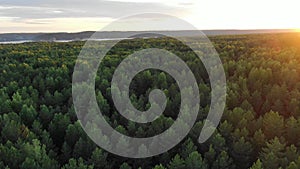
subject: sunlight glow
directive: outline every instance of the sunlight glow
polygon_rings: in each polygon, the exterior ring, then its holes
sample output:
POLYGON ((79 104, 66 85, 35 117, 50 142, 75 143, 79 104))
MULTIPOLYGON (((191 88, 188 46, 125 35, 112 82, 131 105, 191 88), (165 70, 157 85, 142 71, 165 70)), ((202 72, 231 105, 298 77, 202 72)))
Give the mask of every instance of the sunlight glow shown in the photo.
MULTIPOLYGON (((120 14, 126 16, 137 14, 134 10, 134 4, 142 6, 137 9, 142 9, 143 5, 155 4, 162 8, 147 8, 147 10, 141 10, 147 13, 151 12, 168 14, 188 21, 200 30, 215 29, 293 29, 299 33, 300 27, 299 18, 300 12, 297 0, 274 1, 268 0, 247 0, 243 1, 237 0, 186 0, 144 0, 140 1, 136 0, 108 0, 105 2, 118 3, 123 5, 127 3, 131 3, 126 10, 120 14)), ((76 8, 65 6, 58 4, 50 4, 54 7, 38 6, 27 7, 20 4, 4 5, 0 4, 0 11, 1 15, 0 20, 1 24, 0 29, 0 33, 9 32, 59 32, 63 31, 72 32, 80 31, 99 30, 105 25, 122 16, 113 14, 119 12, 108 9, 104 12, 100 10, 93 13, 87 16, 83 14, 90 12, 94 5, 87 2, 82 7, 78 3, 76 8)), ((97 1, 101 7, 103 1, 97 1)), ((142 28, 137 27, 137 30, 141 30, 142 28)), ((142 23, 143 18, 139 19, 142 23)))

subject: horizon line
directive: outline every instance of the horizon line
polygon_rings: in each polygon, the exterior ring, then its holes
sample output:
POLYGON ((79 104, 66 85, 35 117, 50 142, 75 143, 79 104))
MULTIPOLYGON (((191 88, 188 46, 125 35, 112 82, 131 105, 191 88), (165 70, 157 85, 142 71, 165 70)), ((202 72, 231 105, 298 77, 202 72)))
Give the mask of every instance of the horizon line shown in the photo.
POLYGON ((0 34, 41 34, 64 33, 70 33, 68 34, 74 33, 93 32, 149 32, 168 31, 287 31, 296 32, 300 32, 300 29, 298 28, 278 28, 272 29, 274 28, 267 29, 269 28, 264 29, 258 28, 260 29, 201 29, 187 30, 181 29, 183 30, 131 30, 125 31, 127 30, 115 31, 116 30, 108 31, 98 31, 92 30, 74 31, 69 31, 71 32, 66 31, 62 31, 52 32, 45 31, 38 32, 40 31, 34 32, 0 32, 0 34))

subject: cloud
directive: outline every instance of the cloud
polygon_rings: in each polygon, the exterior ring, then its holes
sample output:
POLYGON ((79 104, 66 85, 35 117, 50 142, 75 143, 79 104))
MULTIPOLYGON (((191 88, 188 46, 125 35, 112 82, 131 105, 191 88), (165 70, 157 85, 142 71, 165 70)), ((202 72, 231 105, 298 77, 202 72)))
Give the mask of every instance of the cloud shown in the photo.
MULTIPOLYGON (((82 0, 32 0, 28 1, 20 0, 1 0, 0 7, 0 16, 1 27, 0 32, 21 32, 28 31, 32 32, 37 31, 71 31, 98 30, 107 24, 118 18, 143 13, 161 13, 176 16, 182 16, 187 14, 189 9, 187 6, 197 0, 90 0, 86 1, 82 0)), ((150 18, 136 17, 136 22, 145 20, 150 18)))
POLYGON ((101 0, 92 0, 88 1, 78 0, 42 0, 44 1, 36 0, 29 1, 13 0, 1 2, 0 11, 0 15, 4 17, 18 17, 19 21, 29 19, 59 18, 66 18, 95 17, 101 17, 116 18, 129 15, 131 14, 149 12, 155 12, 166 13, 170 14, 175 13, 179 10, 177 7, 156 2, 155 3, 149 2, 125 2, 101 0))

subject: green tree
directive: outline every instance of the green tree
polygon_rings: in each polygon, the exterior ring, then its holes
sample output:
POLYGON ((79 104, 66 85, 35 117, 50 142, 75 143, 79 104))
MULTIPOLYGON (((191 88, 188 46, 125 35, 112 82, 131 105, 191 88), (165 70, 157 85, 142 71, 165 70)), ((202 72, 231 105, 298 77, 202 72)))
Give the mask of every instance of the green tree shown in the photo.
POLYGON ((286 138, 288 142, 288 143, 296 145, 297 143, 298 145, 298 141, 300 136, 300 121, 295 119, 293 116, 288 119, 287 120, 285 124, 286 130, 286 138))
POLYGON ((65 136, 66 130, 69 124, 71 123, 69 117, 60 113, 54 115, 54 118, 49 125, 49 127, 48 129, 51 136, 55 144, 59 147, 63 144, 64 140, 63 142, 65 136))
POLYGON ((61 168, 64 169, 92 169, 95 168, 91 165, 86 165, 83 160, 84 159, 80 158, 78 160, 71 158, 68 163, 68 164, 65 165, 61 168))
POLYGON ((168 166, 169 169, 184 169, 186 168, 184 160, 177 154, 175 156, 171 161, 168 166))
POLYGON ((107 158, 108 154, 101 149, 97 148, 93 151, 93 152, 91 157, 89 161, 94 167, 96 169, 106 169, 110 168, 110 164, 108 163, 107 162, 107 158))
POLYGON ((232 158, 229 157, 226 151, 222 151, 216 159, 217 160, 213 163, 212 168, 213 169, 226 168, 231 169, 235 168, 235 164, 234 166, 232 158))
POLYGON ((205 158, 208 162, 211 167, 214 162, 216 157, 216 152, 211 144, 209 147, 209 150, 206 152, 205 152, 204 156, 205 158))
POLYGON ((276 137, 280 138, 283 134, 284 130, 284 121, 282 116, 280 116, 278 112, 274 112, 273 111, 266 113, 263 118, 263 131, 267 139, 271 139, 275 137, 276 137))
POLYGON ((156 165, 153 169, 166 169, 161 163, 160 165, 156 165))
POLYGON ((233 143, 232 148, 232 155, 235 160, 236 165, 240 168, 248 168, 250 167, 253 155, 253 150, 252 146, 250 142, 246 141, 244 137, 241 137, 238 141, 233 143))
POLYGON ((284 160, 285 153, 284 155, 285 149, 285 144, 281 143, 277 137, 276 137, 267 143, 265 148, 263 148, 261 153, 260 154, 261 160, 262 158, 263 167, 266 168, 279 168, 279 167, 284 165, 285 159, 284 160))
POLYGON ((73 124, 69 124, 66 130, 65 140, 67 144, 71 147, 75 147, 74 146, 81 136, 85 136, 85 134, 84 134, 81 126, 79 122, 78 121, 73 124))
POLYGON ((251 167, 250 169, 263 169, 262 164, 259 158, 251 167))
POLYGON ((40 140, 34 140, 33 139, 32 144, 26 143, 23 145, 21 152, 22 150, 22 153, 26 158, 24 162, 22 163, 21 168, 24 169, 37 169, 41 168, 46 169, 54 169, 58 168, 58 163, 54 160, 49 157, 46 151, 46 149, 45 145, 41 145, 39 141, 40 140))
POLYGON ((33 122, 36 118, 38 113, 36 111, 31 104, 31 106, 27 106, 26 104, 24 105, 23 105, 21 110, 20 112, 20 116, 22 120, 26 126, 31 126, 33 122))
POLYGON ((17 122, 13 120, 9 120, 11 121, 7 121, 3 127, 1 132, 2 138, 4 141, 5 142, 9 140, 13 142, 16 142, 21 136, 21 130, 20 132, 21 125, 17 122))
POLYGON ((54 116, 52 111, 50 111, 46 105, 41 105, 40 108, 39 114, 39 118, 40 118, 42 123, 44 127, 47 127, 52 119, 53 119, 53 115, 54 116))
POLYGON ((185 161, 186 165, 186 168, 193 169, 207 169, 208 167, 206 163, 202 158, 200 154, 196 151, 194 152, 193 152, 187 157, 185 161))
POLYGON ((123 163, 120 167, 120 169, 131 169, 133 168, 126 163, 123 163))
POLYGON ((295 162, 291 162, 287 168, 285 169, 298 169, 299 167, 295 162))
POLYGON ((192 140, 189 138, 182 144, 181 152, 180 154, 184 159, 186 158, 193 152, 197 150, 197 148, 194 144, 192 140))
POLYGON ((86 159, 92 155, 92 153, 96 147, 95 143, 91 140, 87 138, 88 139, 80 138, 76 143, 74 147, 73 154, 73 156, 78 158, 81 157, 85 159, 86 159))

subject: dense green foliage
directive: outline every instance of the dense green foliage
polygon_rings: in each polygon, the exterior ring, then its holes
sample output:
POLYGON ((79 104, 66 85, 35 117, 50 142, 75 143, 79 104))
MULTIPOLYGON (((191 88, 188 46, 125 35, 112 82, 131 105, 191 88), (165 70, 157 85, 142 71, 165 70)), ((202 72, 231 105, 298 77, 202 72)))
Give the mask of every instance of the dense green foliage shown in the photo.
MULTIPOLYGON (((72 74, 76 59, 84 43, 80 42, 60 43, 45 43, 47 42, 0 45, 0 130, 1 134, 0 143, 0 168, 20 169, 54 169, 58 168, 69 169, 108 169, 112 168, 129 169, 134 168, 153 169, 204 169, 208 168, 217 169, 263 169, 284 168, 289 169, 300 168, 300 34, 279 34, 224 36, 210 37, 223 62, 226 73, 228 91, 226 109, 217 130, 210 139, 203 144, 199 144, 197 140, 208 111, 210 99, 210 87, 206 73, 203 69, 201 62, 195 58, 193 54, 176 41, 171 39, 148 39, 126 40, 117 45, 106 57, 104 62, 100 66, 96 82, 96 92, 98 104, 113 127, 122 133, 133 136, 146 137, 162 132, 171 125, 176 118, 180 101, 180 95, 174 79, 166 73, 153 70, 146 70, 137 75, 131 85, 131 101, 139 110, 145 110, 149 107, 148 100, 148 94, 154 88, 162 88, 170 99, 167 108, 162 117, 150 124, 142 125, 131 122, 122 117, 114 108, 110 92, 110 81, 114 70, 123 59, 134 50, 151 47, 163 46, 167 43, 168 49, 181 56, 195 74, 198 80, 201 97, 201 106, 197 121, 190 133, 181 143, 166 153, 146 159, 128 159, 111 154, 96 146, 83 131, 78 121, 73 107, 72 94, 72 74)), ((118 146, 126 148, 125 144, 120 142, 118 146)))

